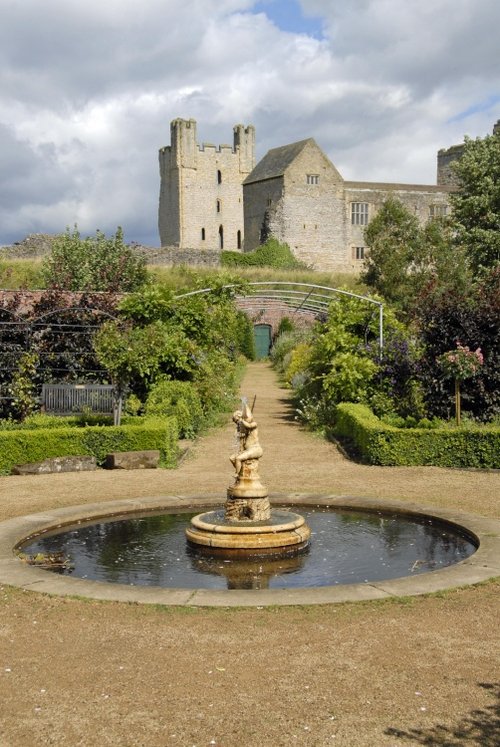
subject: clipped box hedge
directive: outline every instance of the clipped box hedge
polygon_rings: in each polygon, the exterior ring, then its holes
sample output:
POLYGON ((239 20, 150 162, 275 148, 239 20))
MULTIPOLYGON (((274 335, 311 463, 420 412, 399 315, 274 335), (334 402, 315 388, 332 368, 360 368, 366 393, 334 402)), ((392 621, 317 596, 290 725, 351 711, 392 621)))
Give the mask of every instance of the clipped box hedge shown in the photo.
POLYGON ((491 425, 436 429, 416 428, 398 428, 385 424, 379 420, 367 406, 353 403, 341 403, 336 409, 334 435, 351 443, 361 457, 370 464, 394 466, 408 466, 431 465, 443 467, 478 468, 500 468, 500 427, 491 425))
POLYGON ((160 450, 160 464, 165 467, 175 467, 177 463, 178 437, 177 421, 175 417, 158 419, 145 419, 138 425, 67 427, 45 429, 0 431, 0 474, 10 474, 13 465, 37 462, 51 457, 88 455, 95 456, 97 463, 102 463, 108 453, 117 451, 160 450))

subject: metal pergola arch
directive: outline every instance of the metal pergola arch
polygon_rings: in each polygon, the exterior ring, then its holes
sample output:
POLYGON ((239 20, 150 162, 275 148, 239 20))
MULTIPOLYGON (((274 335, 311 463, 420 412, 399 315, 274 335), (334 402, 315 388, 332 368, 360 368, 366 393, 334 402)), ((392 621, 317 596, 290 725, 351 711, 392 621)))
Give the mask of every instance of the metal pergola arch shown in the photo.
MULTIPOLYGON (((328 315, 330 304, 341 296, 352 297, 378 308, 379 336, 379 356, 382 357, 384 342, 384 306, 381 301, 345 290, 326 286, 298 282, 276 281, 259 281, 249 283, 245 285, 246 294, 236 294, 235 298, 244 306, 262 309, 271 308, 274 303, 279 302, 290 308, 293 313, 324 314, 328 315)), ((205 288, 176 295, 173 300, 181 300, 185 298, 208 293, 214 290, 213 288, 205 288)), ((237 289, 241 286, 235 284, 222 285, 222 289, 237 289)))

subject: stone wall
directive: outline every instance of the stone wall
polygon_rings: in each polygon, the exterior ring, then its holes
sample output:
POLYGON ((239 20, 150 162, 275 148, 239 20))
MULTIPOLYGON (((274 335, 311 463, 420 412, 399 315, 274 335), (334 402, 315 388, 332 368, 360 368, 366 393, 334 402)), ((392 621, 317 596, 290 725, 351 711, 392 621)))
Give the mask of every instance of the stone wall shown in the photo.
POLYGON ((21 242, 17 242, 13 245, 0 247, 0 256, 6 257, 26 259, 31 259, 45 256, 51 251, 53 242, 56 236, 47 234, 38 233, 31 234, 24 238, 21 242))
POLYGON ((148 265, 175 266, 186 265, 203 268, 216 268, 220 266, 220 251, 210 251, 203 249, 180 249, 176 247, 163 247, 158 249, 145 247, 139 247, 139 251, 144 254, 148 265))
POLYGON ((463 153, 464 145, 460 144, 451 147, 447 149, 442 149, 438 151, 437 158, 437 184, 444 186, 457 186, 457 180, 451 167, 452 163, 460 159, 463 153))
POLYGON ((280 300, 266 300, 265 307, 259 299, 248 296, 236 300, 237 306, 248 315, 253 325, 262 324, 267 324, 271 326, 272 339, 274 340, 277 334, 280 322, 285 316, 293 322, 294 326, 301 329, 310 327, 317 318, 318 313, 305 309, 296 311, 280 300))
MULTIPOLYGON (((186 248, 182 250, 172 246, 157 248, 132 243, 130 246, 139 254, 144 256, 148 265, 159 265, 170 266, 187 265, 197 267, 220 267, 220 252, 186 248)), ((0 258, 27 259, 33 259, 42 258, 50 252, 56 236, 45 234, 32 234, 16 244, 9 246, 0 247, 0 258)))

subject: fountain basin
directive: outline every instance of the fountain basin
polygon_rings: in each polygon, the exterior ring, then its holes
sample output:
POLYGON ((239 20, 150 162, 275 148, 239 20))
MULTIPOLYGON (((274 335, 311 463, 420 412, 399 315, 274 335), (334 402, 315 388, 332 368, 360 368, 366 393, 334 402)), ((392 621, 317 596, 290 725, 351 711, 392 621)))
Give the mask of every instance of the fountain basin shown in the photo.
POLYGON ((196 512, 217 502, 215 496, 176 496, 119 501, 66 508, 13 519, 0 524, 0 582, 49 594, 86 596, 90 598, 155 604, 203 606, 246 606, 330 603, 389 598, 393 596, 423 594, 463 585, 478 583, 500 575, 500 521, 456 511, 421 506, 409 503, 323 494, 288 494, 271 496, 272 505, 335 506, 371 511, 395 512, 406 515, 434 518, 463 530, 475 539, 479 549, 466 560, 447 568, 415 576, 361 584, 307 588, 251 590, 175 589, 131 586, 105 583, 55 575, 30 566, 24 566, 14 554, 16 548, 34 534, 85 521, 139 512, 178 509, 196 512))
POLYGON ((307 547, 311 532, 302 516, 288 511, 272 511, 270 518, 263 521, 232 521, 225 518, 225 509, 220 509, 197 515, 191 519, 190 525, 186 530, 187 541, 193 546, 202 550, 209 550, 220 555, 247 557, 253 554, 287 554, 291 552, 299 552, 307 547))

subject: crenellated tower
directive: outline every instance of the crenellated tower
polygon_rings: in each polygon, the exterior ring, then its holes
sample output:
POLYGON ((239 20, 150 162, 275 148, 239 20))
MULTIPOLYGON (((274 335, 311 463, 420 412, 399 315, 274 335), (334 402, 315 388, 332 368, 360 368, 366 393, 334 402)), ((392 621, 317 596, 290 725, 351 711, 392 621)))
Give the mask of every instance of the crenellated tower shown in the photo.
POLYGON ((243 250, 243 182, 255 165, 255 127, 238 124, 234 128, 233 145, 198 144, 195 119, 184 120, 179 118, 172 121, 170 128, 171 144, 160 149, 159 154, 160 175, 159 226, 161 245, 216 251, 222 249, 243 250))

